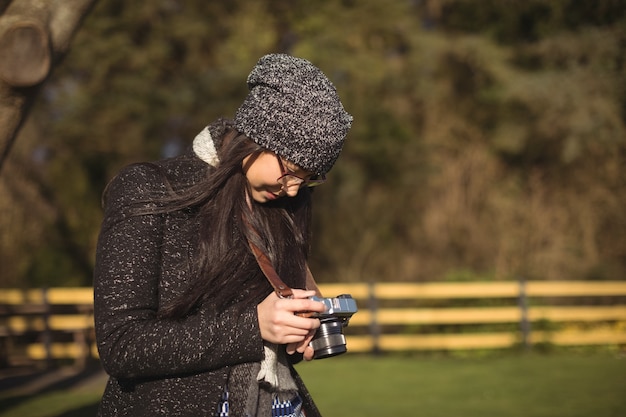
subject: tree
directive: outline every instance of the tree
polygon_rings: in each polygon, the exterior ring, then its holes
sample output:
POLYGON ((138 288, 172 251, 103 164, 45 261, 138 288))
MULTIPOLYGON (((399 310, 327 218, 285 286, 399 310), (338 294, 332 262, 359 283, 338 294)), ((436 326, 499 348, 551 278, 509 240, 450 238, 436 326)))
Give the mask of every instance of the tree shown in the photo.
POLYGON ((69 50, 70 43, 80 24, 97 0, 63 0, 53 1, 31 0, 5 0, 0 5, 0 173, 18 131, 25 119, 44 81, 49 75, 52 69, 69 50))
POLYGON ((316 209, 312 266, 319 281, 424 280, 476 277, 508 278, 520 272, 531 278, 620 278, 626 271, 626 178, 621 172, 626 160, 626 83, 625 74, 626 14, 619 0, 535 0, 527 1, 439 0, 383 2, 376 0, 283 1, 279 0, 208 2, 202 0, 139 2, 108 0, 95 7, 73 42, 72 50, 46 83, 6 167, 7 174, 0 178, 0 268, 12 270, 0 275, 3 282, 27 282, 31 285, 87 285, 101 216, 100 196, 108 180, 126 163, 155 159, 180 151, 205 124, 220 116, 231 116, 247 92, 244 78, 262 53, 287 52, 312 60, 333 80, 346 107, 356 118, 339 161, 325 185, 315 190, 316 209))

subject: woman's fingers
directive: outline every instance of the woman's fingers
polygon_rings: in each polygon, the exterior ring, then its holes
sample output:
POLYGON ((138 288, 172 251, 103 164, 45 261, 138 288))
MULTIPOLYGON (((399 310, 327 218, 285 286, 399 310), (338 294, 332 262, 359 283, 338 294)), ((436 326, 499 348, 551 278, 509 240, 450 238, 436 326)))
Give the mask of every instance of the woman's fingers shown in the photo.
POLYGON ((314 352, 313 348, 309 345, 311 341, 315 334, 315 331, 310 331, 308 335, 301 341, 296 343, 292 343, 288 344, 286 350, 287 354, 293 354, 297 352, 303 354, 303 359, 308 361, 313 359, 314 352))
POLYGON ((316 312, 320 313, 325 311, 325 304, 319 301, 312 300, 308 297, 298 297, 298 295, 307 294, 314 294, 314 292, 295 293, 297 292, 294 289, 294 298, 283 298, 281 299, 276 296, 277 300, 278 308, 283 309, 292 313, 311 312, 316 312))
POLYGON ((269 295, 257 307, 262 338, 273 343, 297 343, 302 341, 313 331, 319 327, 319 320, 315 318, 310 318, 297 316, 296 313, 308 311, 309 312, 322 312, 326 309, 323 303, 309 299, 310 295, 314 295, 314 291, 294 290, 294 298, 287 299, 278 297, 275 293, 269 295))
POLYGON ((314 355, 314 349, 310 346, 307 345, 303 353, 303 359, 307 361, 309 361, 313 359, 314 355))

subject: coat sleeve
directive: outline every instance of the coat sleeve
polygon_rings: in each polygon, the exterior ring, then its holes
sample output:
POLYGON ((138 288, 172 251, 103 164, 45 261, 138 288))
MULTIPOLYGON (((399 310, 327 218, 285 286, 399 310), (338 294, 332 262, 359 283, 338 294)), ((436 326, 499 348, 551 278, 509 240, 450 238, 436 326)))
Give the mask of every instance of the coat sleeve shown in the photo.
POLYGON ((256 305, 233 307, 220 312, 210 312, 214 309, 203 308, 183 319, 161 319, 157 317, 159 302, 158 294, 162 272, 163 214, 131 215, 130 207, 146 207, 154 196, 165 192, 164 180, 157 170, 146 166, 136 165, 123 170, 109 185, 106 196, 104 219, 98 242, 94 280, 94 302, 96 335, 99 352, 104 369, 115 378, 152 378, 202 372, 244 362, 260 361, 264 356, 258 321, 256 305))

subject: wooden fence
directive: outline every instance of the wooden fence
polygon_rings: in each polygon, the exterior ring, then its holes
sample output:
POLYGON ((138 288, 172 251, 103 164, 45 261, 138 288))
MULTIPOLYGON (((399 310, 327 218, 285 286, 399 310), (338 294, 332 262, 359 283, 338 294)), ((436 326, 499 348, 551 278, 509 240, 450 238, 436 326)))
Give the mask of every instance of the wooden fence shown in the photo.
MULTIPOLYGON (((626 346, 626 281, 534 281, 524 282, 504 281, 499 282, 427 283, 326 284, 319 286, 327 298, 346 293, 357 299, 359 310, 345 330, 349 352, 491 349, 553 345, 562 346, 591 345, 626 346)), ((97 359, 93 330, 92 288, 52 288, 26 290, 0 289, 0 366, 10 366, 28 361, 54 362, 60 359, 73 360, 82 366, 91 359, 97 359)))
POLYGON ((626 282, 538 281, 523 282, 506 281, 502 282, 424 283, 394 283, 339 285, 324 285, 323 292, 326 296, 347 293, 360 300, 361 310, 352 318, 346 331, 349 351, 359 352, 436 350, 440 351, 521 347, 529 348, 535 345, 577 346, 596 345, 626 346, 626 282))

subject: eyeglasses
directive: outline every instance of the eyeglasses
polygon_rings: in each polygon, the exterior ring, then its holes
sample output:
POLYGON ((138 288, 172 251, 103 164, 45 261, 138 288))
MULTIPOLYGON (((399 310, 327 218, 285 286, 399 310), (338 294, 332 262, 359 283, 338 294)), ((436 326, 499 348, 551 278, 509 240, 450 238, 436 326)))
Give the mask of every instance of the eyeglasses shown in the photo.
POLYGON ((276 181, 286 188, 293 186, 304 187, 302 186, 311 187, 315 187, 320 185, 324 183, 326 179, 325 175, 316 175, 309 178, 302 178, 287 170, 284 166, 280 156, 276 155, 277 160, 281 171, 281 175, 276 181))

